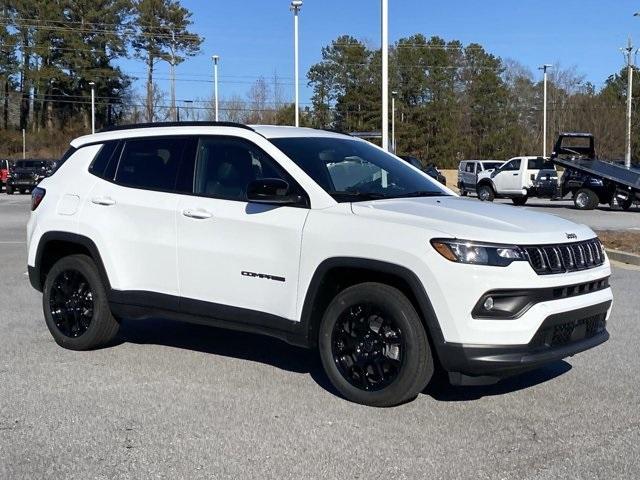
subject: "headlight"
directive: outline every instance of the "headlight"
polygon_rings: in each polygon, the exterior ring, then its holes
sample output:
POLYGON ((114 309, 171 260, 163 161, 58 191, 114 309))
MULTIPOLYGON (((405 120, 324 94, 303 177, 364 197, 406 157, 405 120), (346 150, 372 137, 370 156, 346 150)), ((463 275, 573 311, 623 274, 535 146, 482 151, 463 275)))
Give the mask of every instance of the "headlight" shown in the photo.
POLYGON ((447 259, 453 262, 470 264, 496 266, 508 266, 514 261, 526 261, 526 256, 520 247, 509 245, 496 245, 470 241, 453 239, 435 239, 430 242, 435 250, 447 259))

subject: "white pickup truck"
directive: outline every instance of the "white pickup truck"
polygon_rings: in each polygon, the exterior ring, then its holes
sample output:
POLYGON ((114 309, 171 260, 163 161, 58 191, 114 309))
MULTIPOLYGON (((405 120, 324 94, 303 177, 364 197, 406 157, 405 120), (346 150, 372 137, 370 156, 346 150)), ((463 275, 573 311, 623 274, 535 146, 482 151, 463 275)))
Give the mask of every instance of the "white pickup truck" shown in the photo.
POLYGON ((527 156, 529 157, 518 157, 510 159, 497 168, 483 171, 478 175, 477 190, 478 198, 483 201, 492 201, 496 198, 511 198, 515 205, 524 205, 530 197, 552 197, 557 193, 558 176, 554 164, 541 157, 527 156))

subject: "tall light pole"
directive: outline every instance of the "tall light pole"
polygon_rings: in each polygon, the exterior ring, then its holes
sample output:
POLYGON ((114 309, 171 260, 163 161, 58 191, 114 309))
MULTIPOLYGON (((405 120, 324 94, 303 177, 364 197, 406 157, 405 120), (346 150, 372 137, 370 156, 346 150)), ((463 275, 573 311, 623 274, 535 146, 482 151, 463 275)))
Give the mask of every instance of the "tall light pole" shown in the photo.
POLYGON ((217 55, 213 55, 212 58, 214 66, 214 91, 215 113, 215 122, 219 121, 219 111, 218 88, 218 64, 220 57, 217 55))
POLYGON ((543 154, 543 158, 547 158, 547 77, 548 79, 547 71, 549 68, 553 68, 551 64, 544 64, 538 68, 543 71, 543 154))
POLYGON ((91 88, 91 116, 92 134, 96 133, 95 132, 95 82, 89 82, 89 84, 91 88))
POLYGON ((303 3, 302 0, 292 0, 290 8, 294 15, 294 86, 295 108, 294 112, 295 122, 295 126, 299 128, 299 82, 298 78, 299 72, 299 44, 298 40, 299 30, 299 13, 303 3))
POLYGON ((382 43, 381 47, 382 51, 382 148, 388 151, 389 147, 389 133, 388 90, 388 20, 388 0, 381 0, 381 37, 382 43))
POLYGON ((391 92, 392 96, 392 109, 391 126, 392 148, 394 155, 397 152, 396 147, 395 124, 395 101, 397 93, 395 90, 391 92))
POLYGON ((625 162, 625 167, 630 168, 631 164, 631 141, 632 119, 633 82, 634 56, 634 47, 633 47, 631 38, 629 36, 627 48, 622 49, 625 55, 628 69, 627 102, 627 107, 626 118, 627 122, 626 137, 625 162))

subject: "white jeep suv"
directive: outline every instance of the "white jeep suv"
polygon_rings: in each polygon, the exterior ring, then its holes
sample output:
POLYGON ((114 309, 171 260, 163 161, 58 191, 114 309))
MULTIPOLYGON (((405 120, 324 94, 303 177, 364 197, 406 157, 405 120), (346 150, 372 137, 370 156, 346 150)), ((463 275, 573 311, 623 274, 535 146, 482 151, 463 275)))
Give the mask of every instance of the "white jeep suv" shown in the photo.
POLYGON ((456 384, 491 382, 591 348, 607 340, 606 322, 611 310, 610 265, 594 231, 553 216, 460 198, 416 168, 364 140, 332 132, 300 128, 208 123, 121 126, 74 140, 55 173, 34 189, 28 232, 28 267, 31 284, 43 293, 44 317, 55 342, 68 349, 85 350, 108 344, 116 335, 121 319, 167 317, 274 336, 292 344, 317 349, 329 379, 345 398, 373 406, 396 405, 414 397, 428 384, 437 364, 449 373, 450 380, 456 384))

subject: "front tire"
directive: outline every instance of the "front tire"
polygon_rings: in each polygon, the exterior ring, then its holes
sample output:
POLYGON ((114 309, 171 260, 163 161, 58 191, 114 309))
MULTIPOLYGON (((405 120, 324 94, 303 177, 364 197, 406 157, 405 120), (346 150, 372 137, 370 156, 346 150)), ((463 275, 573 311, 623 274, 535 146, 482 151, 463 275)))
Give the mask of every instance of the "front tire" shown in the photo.
POLYGON ((55 341, 62 347, 73 350, 85 350, 94 349, 105 345, 112 341, 119 329, 119 324, 112 315, 108 303, 106 291, 93 259, 85 255, 72 255, 63 258, 56 262, 47 275, 43 290, 43 309, 47 326, 55 341))
POLYGON ((577 191, 574 197, 574 204, 577 209, 582 210, 592 210, 596 208, 599 203, 599 199, 597 195, 593 190, 586 188, 582 188, 577 191))
POLYGON ((481 185, 477 188, 477 192, 478 198, 482 201, 484 201, 493 202, 495 198, 495 194, 492 187, 489 185, 484 184, 486 185, 481 185))
POLYGON ((398 405, 414 398, 426 387, 434 372, 434 365, 426 331, 414 307, 404 294, 395 288, 380 283, 363 283, 345 289, 336 296, 325 311, 319 331, 319 351, 324 369, 335 388, 348 400, 369 406, 384 407, 398 405))

